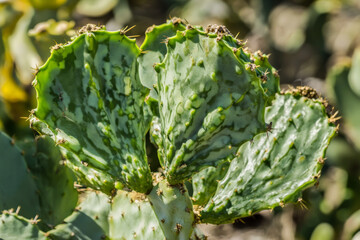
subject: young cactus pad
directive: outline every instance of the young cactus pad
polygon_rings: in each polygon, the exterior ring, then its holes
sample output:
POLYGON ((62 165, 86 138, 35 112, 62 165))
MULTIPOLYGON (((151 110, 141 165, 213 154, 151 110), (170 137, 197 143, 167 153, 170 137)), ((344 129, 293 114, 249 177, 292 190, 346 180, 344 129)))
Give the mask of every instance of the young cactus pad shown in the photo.
MULTIPOLYGON (((32 122, 41 121, 46 123, 46 127, 51 131, 57 144, 61 146, 63 153, 73 159, 73 163, 81 162, 88 167, 110 176, 114 181, 118 181, 137 191, 145 193, 150 191, 152 187, 150 170, 147 163, 144 140, 147 128, 143 119, 143 111, 144 99, 148 91, 141 85, 138 77, 136 59, 140 52, 134 40, 130 40, 121 32, 108 32, 97 28, 97 31, 84 33, 68 44, 54 47, 50 58, 38 71, 34 84, 38 98, 38 107, 34 110, 32 122)), ((101 187, 109 183, 95 175, 94 181, 101 187)), ((43 127, 38 131, 43 132, 49 131, 43 127)), ((81 170, 78 166, 76 169, 81 170)))
POLYGON ((242 143, 253 138, 256 134, 264 130, 265 123, 263 118, 267 97, 254 70, 246 63, 236 56, 233 49, 225 39, 232 36, 223 36, 224 40, 218 38, 216 34, 208 34, 193 28, 183 31, 179 32, 173 37, 167 39, 168 52, 163 62, 156 66, 158 73, 158 88, 162 143, 164 149, 160 149, 160 155, 164 160, 169 182, 176 183, 183 181, 206 166, 215 165, 221 160, 234 153, 242 143))
POLYGON ((300 96, 294 96, 288 93, 284 95, 277 95, 272 106, 267 108, 266 115, 266 120, 272 123, 272 128, 268 132, 259 134, 251 141, 244 144, 237 150, 236 157, 232 161, 224 178, 219 182, 217 191, 201 212, 202 221, 217 224, 233 221, 238 218, 249 216, 256 212, 266 209, 272 209, 276 206, 283 206, 288 202, 296 202, 300 196, 301 191, 317 182, 320 175, 320 171, 324 163, 325 152, 330 140, 335 135, 335 126, 330 122, 323 105, 319 102, 300 96))

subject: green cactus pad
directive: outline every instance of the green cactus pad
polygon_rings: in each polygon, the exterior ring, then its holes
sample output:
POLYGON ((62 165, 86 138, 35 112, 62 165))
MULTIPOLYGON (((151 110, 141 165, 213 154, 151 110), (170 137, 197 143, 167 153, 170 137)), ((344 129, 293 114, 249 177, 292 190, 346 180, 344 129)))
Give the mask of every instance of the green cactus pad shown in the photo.
MULTIPOLYGON (((84 29, 85 33, 77 37, 70 44, 54 46, 50 59, 39 70, 34 81, 34 86, 37 92, 37 107, 32 114, 32 122, 43 121, 51 131, 57 144, 61 146, 64 154, 69 152, 87 165, 103 173, 137 191, 145 193, 150 191, 152 187, 150 170, 147 163, 145 151, 145 134, 148 127, 145 123, 143 108, 145 95, 149 92, 142 86, 138 77, 136 59, 140 52, 134 40, 130 40, 121 32, 109 32, 102 30, 91 32, 84 29)), ((44 133, 49 130, 45 128, 36 129, 44 133)), ((100 181, 98 185, 103 185, 100 181)))
POLYGON ((285 203, 297 201, 301 191, 317 182, 324 162, 324 155, 330 140, 335 135, 335 126, 331 124, 323 106, 320 102, 302 97, 287 94, 276 96, 272 106, 267 108, 266 115, 266 121, 272 124, 272 130, 258 135, 252 140, 242 145, 237 152, 237 157, 233 159, 225 176, 218 184, 218 188, 214 196, 200 213, 202 222, 217 224, 231 222, 238 218, 249 216, 258 211, 284 205, 285 203))
POLYGON ((165 160, 168 181, 173 184, 180 182, 190 177, 193 173, 198 172, 205 166, 216 165, 218 161, 234 153, 243 142, 249 140, 260 131, 264 131, 265 125, 263 117, 266 99, 260 80, 253 69, 247 68, 245 63, 235 56, 233 50, 226 41, 221 40, 214 34, 207 35, 199 30, 191 28, 183 32, 178 32, 176 36, 168 39, 167 45, 168 52, 163 62, 156 66, 158 73, 158 88, 162 143, 164 149, 160 149, 160 154, 165 160))
POLYGON ((5 240, 10 239, 34 239, 38 240, 47 239, 44 232, 40 231, 37 225, 37 220, 35 219, 29 220, 23 217, 18 215, 12 211, 3 211, 0 217, 0 238, 5 240))
MULTIPOLYGON (((360 94, 357 94, 355 86, 353 87, 355 80, 351 80, 355 78, 353 74, 357 72, 360 67, 360 49, 356 52, 359 54, 354 56, 352 62, 343 61, 339 63, 331 69, 327 77, 327 82, 329 87, 329 91, 332 95, 334 102, 338 108, 341 114, 344 118, 344 129, 349 137, 353 142, 357 149, 360 149, 360 111, 359 107, 360 101, 360 94)), ((359 75, 357 75, 356 81, 359 81, 359 75)))
POLYGON ((117 196, 113 200, 111 213, 109 217, 109 224, 110 238, 115 239, 165 239, 165 236, 160 226, 159 221, 156 216, 151 206, 149 201, 144 194, 135 193, 135 192, 130 193, 122 191, 119 191, 117 196))
POLYGON ((193 231, 194 217, 192 206, 192 203, 189 197, 188 192, 184 185, 171 186, 165 181, 161 181, 153 190, 148 197, 162 229, 167 239, 182 239, 187 240, 190 236, 193 231))
POLYGON ((111 205, 108 196, 104 194, 100 193, 90 192, 86 196, 83 202, 79 206, 75 212, 71 215, 65 219, 63 224, 58 225, 55 229, 52 230, 47 233, 51 239, 67 240, 65 239, 81 239, 85 240, 102 239, 107 239, 109 226, 108 221, 108 216, 111 209, 111 205))
POLYGON ((35 141, 31 140, 23 143, 19 143, 19 146, 24 149, 26 161, 36 184, 38 196, 40 200, 41 211, 39 212, 39 216, 42 220, 42 221, 54 226, 62 222, 63 219, 72 213, 77 203, 78 198, 78 194, 74 187, 74 176, 71 170, 64 165, 60 151, 55 145, 54 141, 47 136, 36 137, 35 141))
POLYGON ((21 215, 29 218, 33 217, 40 212, 40 203, 35 182, 29 171, 24 158, 23 153, 15 144, 15 142, 2 132, 0 132, 0 150, 1 154, 0 163, 1 164, 0 171, 0 210, 6 210, 12 208, 16 209, 19 205, 21 208, 21 215))
POLYGON ((112 199, 102 193, 89 192, 85 197, 83 201, 74 213, 65 219, 63 223, 47 233, 51 239, 138 239, 161 239, 188 240, 191 234, 195 236, 201 235, 198 231, 193 234, 194 215, 192 209, 192 204, 187 192, 182 186, 169 186, 167 182, 163 181, 156 185, 149 195, 134 192, 118 191, 116 196, 112 199))
POLYGON ((109 216, 110 232, 110 237, 117 239, 161 239, 188 240, 193 231, 194 215, 192 211, 192 204, 187 192, 182 186, 169 186, 166 181, 160 181, 153 189, 148 196, 134 192, 130 193, 119 191, 117 196, 113 199, 111 215, 109 216))

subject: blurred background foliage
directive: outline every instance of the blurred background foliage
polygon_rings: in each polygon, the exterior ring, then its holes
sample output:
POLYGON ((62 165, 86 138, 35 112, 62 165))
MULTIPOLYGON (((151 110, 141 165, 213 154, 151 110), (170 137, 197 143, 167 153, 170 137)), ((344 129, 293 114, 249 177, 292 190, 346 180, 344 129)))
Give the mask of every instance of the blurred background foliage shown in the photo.
POLYGON ((212 24, 226 25, 231 32, 239 38, 248 41, 247 46, 254 51, 258 49, 265 53, 271 53, 270 61, 279 71, 284 89, 288 85, 308 85, 314 88, 332 104, 342 117, 338 136, 331 144, 328 150, 328 157, 318 187, 309 189, 303 196, 303 201, 296 205, 258 214, 242 223, 219 227, 204 226, 204 231, 216 239, 360 239, 360 0, 154 0, 0 0, 0 129, 16 139, 32 138, 34 134, 26 121, 29 111, 36 106, 36 97, 31 84, 38 67, 42 65, 49 56, 51 46, 68 41, 80 27, 88 23, 101 24, 106 26, 108 30, 117 30, 126 26, 137 25, 128 35, 140 35, 137 40, 142 42, 146 28, 154 24, 161 24, 171 17, 175 16, 183 18, 191 24, 205 26, 212 24))

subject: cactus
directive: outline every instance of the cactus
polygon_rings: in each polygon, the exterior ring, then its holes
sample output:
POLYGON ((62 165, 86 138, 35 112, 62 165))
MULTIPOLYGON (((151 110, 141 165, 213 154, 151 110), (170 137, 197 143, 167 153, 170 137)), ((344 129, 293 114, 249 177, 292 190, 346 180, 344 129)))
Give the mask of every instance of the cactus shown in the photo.
POLYGON ((135 238, 144 239, 189 239, 193 229, 192 225, 194 220, 191 201, 187 194, 186 190, 181 186, 174 187, 168 186, 164 180, 157 184, 149 195, 133 192, 118 191, 117 195, 109 201, 108 197, 104 194, 91 192, 80 205, 77 211, 63 221, 66 223, 57 226, 54 230, 49 231, 47 234, 54 239, 68 239, 74 236, 83 239, 131 239, 135 238))
POLYGON ((360 64, 360 48, 354 54, 352 61, 345 60, 342 62, 340 62, 331 69, 327 77, 327 81, 329 89, 329 91, 332 95, 332 99, 339 109, 339 110, 344 118, 344 128, 347 134, 353 142, 356 148, 360 150, 360 124, 359 120, 360 116, 360 112, 357 107, 360 102, 359 84, 359 80, 357 72, 359 72, 360 64))
POLYGON ((0 217, 0 239, 40 239, 38 240, 47 239, 46 234, 39 229, 37 225, 38 221, 36 217, 30 220, 18 215, 18 213, 13 211, 13 209, 7 211, 3 211, 0 217))
POLYGON ((0 161, 2 165, 1 169, 0 190, 0 210, 15 209, 19 207, 20 214, 25 217, 30 218, 37 215, 49 225, 56 225, 62 222, 62 220, 72 212, 77 203, 77 198, 78 194, 74 188, 74 177, 71 171, 65 166, 61 164, 61 154, 50 137, 44 136, 39 137, 34 141, 19 142, 16 147, 15 142, 4 134, 0 132, 1 152, 7 153, 0 161))
MULTIPOLYGON (((190 28, 183 32, 178 32, 177 35, 167 40, 168 52, 163 62, 156 67, 159 74, 158 85, 159 102, 162 142, 161 156, 165 165, 169 182, 173 184, 183 181, 206 166, 216 165, 219 161, 235 152, 237 147, 246 141, 251 139, 258 133, 264 130, 265 123, 263 117, 266 99, 266 95, 255 72, 255 65, 242 62, 233 52, 241 54, 241 50, 234 49, 224 40, 219 38, 217 34, 207 34, 194 28, 190 28)), ((232 37, 224 35, 224 39, 232 37)))
POLYGON ((225 175, 228 170, 229 165, 230 161, 225 160, 225 161, 221 163, 215 167, 211 166, 206 168, 198 173, 194 174, 192 178, 192 183, 193 193, 192 195, 193 203, 197 205, 205 205, 211 198, 215 194, 217 187, 217 181, 221 180, 225 175))
MULTIPOLYGON (((166 24, 151 27, 141 48, 136 46, 135 41, 125 36, 127 29, 109 33, 104 28, 89 25, 81 29, 78 36, 66 44, 53 47, 51 57, 39 70, 34 81, 37 97, 37 108, 31 112, 30 125, 40 133, 51 137, 56 145, 44 142, 44 146, 59 147, 66 166, 71 168, 82 184, 103 192, 90 192, 71 215, 53 229, 40 229, 49 237, 55 239, 108 239, 205 239, 196 227, 197 223, 227 223, 265 209, 271 209, 300 199, 301 191, 317 182, 324 162, 325 151, 336 130, 334 123, 337 118, 328 116, 323 105, 324 101, 310 88, 293 89, 287 93, 279 93, 279 75, 268 61, 268 56, 258 52, 253 54, 223 26, 211 25, 204 30, 200 27, 188 25, 176 18, 166 24), (160 172, 151 173, 148 165, 145 144, 148 131, 158 150, 158 159, 162 168, 160 172)), ((29 158, 28 167, 34 173, 40 170, 34 163, 39 163, 47 169, 54 169, 39 157, 36 161, 29 158)), ((37 157, 53 156, 57 150, 51 150, 38 152, 37 157)), ((37 185, 41 187, 49 175, 38 175, 37 185)), ((59 213, 69 212, 69 204, 59 204, 59 213)), ((42 200, 49 202, 58 194, 54 193, 42 200)), ((44 223, 52 217, 43 214, 44 223)))
POLYGON ((25 152, 25 160, 33 178, 37 188, 37 193, 39 196, 41 210, 38 216, 47 223, 54 226, 62 222, 64 218, 71 214, 77 204, 78 196, 77 192, 74 187, 74 182, 75 178, 71 170, 65 165, 60 152, 51 138, 47 136, 40 136, 35 139, 35 141, 29 141, 24 144, 20 142, 18 144, 25 152))
POLYGON ((2 154, 1 160, 0 177, 0 210, 5 210, 13 208, 15 209, 19 206, 22 208, 21 215, 29 218, 33 217, 40 212, 40 206, 39 199, 37 195, 37 187, 31 175, 28 170, 22 151, 16 146, 14 141, 3 133, 0 131, 0 151, 2 154))
POLYGON ((105 239, 109 232, 109 225, 107 219, 111 209, 111 205, 109 201, 108 196, 102 193, 91 192, 86 194, 85 198, 82 202, 77 208, 71 215, 64 219, 64 223, 58 225, 52 230, 46 233, 53 239, 71 239, 76 236, 77 239, 105 239))
MULTIPOLYGON (((44 66, 40 68, 33 85, 38 93, 38 106, 34 112, 32 121, 44 121, 65 154, 80 161, 88 167, 111 176, 112 181, 117 181, 135 190, 145 193, 151 190, 151 177, 145 154, 144 138, 147 127, 142 119, 144 99, 147 91, 140 83, 137 73, 136 57, 141 53, 134 41, 126 37, 121 31, 110 33, 98 28, 92 28, 89 24, 83 34, 67 45, 58 45, 53 48, 52 55, 44 66), (76 90, 82 90, 81 94, 76 90), (92 32, 87 30, 98 30, 92 32)), ((96 176, 95 180, 100 186, 109 184, 96 176)))

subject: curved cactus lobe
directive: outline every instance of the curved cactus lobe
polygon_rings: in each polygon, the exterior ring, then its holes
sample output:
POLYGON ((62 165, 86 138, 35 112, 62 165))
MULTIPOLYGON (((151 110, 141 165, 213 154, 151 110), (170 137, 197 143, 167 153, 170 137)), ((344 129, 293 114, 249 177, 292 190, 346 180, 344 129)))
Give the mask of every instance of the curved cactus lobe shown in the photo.
POLYGON ((150 95, 152 98, 157 99, 157 93, 153 90, 153 86, 157 83, 157 76, 153 66, 156 63, 161 63, 167 51, 165 42, 167 41, 167 38, 176 35, 176 32, 185 30, 185 26, 178 17, 173 19, 164 24, 158 25, 159 26, 154 25, 148 28, 146 31, 145 39, 143 43, 140 47, 141 51, 146 54, 142 54, 138 57, 139 67, 139 75, 141 83, 146 87, 152 90, 150 91, 150 95))
POLYGON ((161 132, 164 149, 161 151, 166 163, 168 181, 173 184, 184 180, 205 166, 213 165, 217 162, 235 152, 236 148, 245 141, 250 139, 259 132, 264 130, 265 123, 263 118, 266 98, 259 79, 253 71, 245 69, 243 62, 236 58, 231 48, 225 41, 219 40, 213 35, 209 36, 195 29, 191 29, 183 32, 178 32, 176 36, 168 39, 168 52, 163 62, 155 67, 159 73, 158 85, 161 132))
POLYGON ((141 192, 149 192, 152 188, 150 171, 146 159, 144 139, 147 127, 143 118, 144 112, 143 106, 145 96, 147 92, 138 79, 136 59, 140 52, 134 41, 117 32, 96 31, 83 34, 78 37, 71 43, 54 49, 51 56, 44 66, 40 68, 34 83, 38 98, 38 106, 35 110, 33 116, 46 124, 53 134, 56 142, 65 149, 75 154, 78 158, 94 168, 111 175, 115 180, 119 180, 135 190, 141 192))
POLYGON ((222 38, 233 50, 236 56, 247 65, 245 66, 256 72, 256 74, 261 80, 261 84, 265 92, 268 97, 268 103, 271 103, 275 96, 275 94, 280 92, 280 78, 276 69, 270 64, 269 59, 270 53, 269 55, 263 54, 260 50, 254 53, 250 52, 248 48, 245 47, 245 43, 239 40, 234 38, 230 35, 223 35, 222 38))
POLYGON ((270 209, 288 202, 297 201, 301 191, 315 183, 320 176, 320 171, 323 165, 325 152, 329 143, 335 132, 335 126, 329 123, 324 107, 319 102, 301 97, 295 97, 287 93, 286 95, 277 95, 271 107, 267 108, 266 117, 266 122, 272 122, 273 129, 269 132, 257 135, 253 140, 244 144, 238 149, 237 157, 233 159, 225 176, 219 183, 216 193, 201 212, 201 221, 218 224, 233 221, 238 218, 250 216, 254 213, 264 209, 270 209))
MULTIPOLYGON (((139 77, 142 84, 151 90, 147 98, 146 102, 148 106, 147 110, 151 116, 153 121, 151 124, 150 132, 151 138, 152 143, 158 146, 160 146, 157 140, 159 132, 153 127, 157 125, 159 112, 158 105, 158 95, 154 88, 157 83, 157 76, 156 72, 154 68, 154 64, 162 62, 167 51, 166 44, 167 38, 176 35, 177 31, 185 30, 185 26, 183 22, 178 18, 173 18, 166 23, 157 26, 155 25, 149 27, 146 31, 145 39, 143 43, 140 47, 142 53, 139 56, 137 60, 139 64, 139 77)), ((160 163, 163 166, 162 160, 160 163)))

